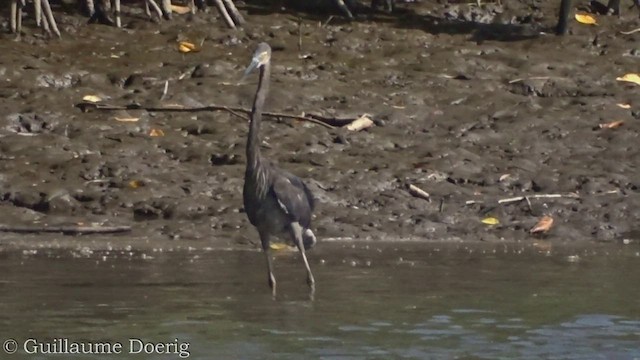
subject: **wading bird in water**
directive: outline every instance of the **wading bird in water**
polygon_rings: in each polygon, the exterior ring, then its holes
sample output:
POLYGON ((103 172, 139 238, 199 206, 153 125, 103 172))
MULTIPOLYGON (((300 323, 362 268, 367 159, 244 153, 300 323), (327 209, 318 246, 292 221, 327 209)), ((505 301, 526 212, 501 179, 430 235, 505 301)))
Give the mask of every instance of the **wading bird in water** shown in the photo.
POLYGON ((261 155, 259 133, 263 106, 268 92, 270 73, 271 47, 265 43, 260 43, 253 56, 251 63, 244 73, 245 77, 254 70, 259 69, 260 73, 258 87, 255 96, 250 117, 250 125, 246 149, 247 160, 243 193, 244 208, 252 225, 256 227, 260 237, 262 247, 267 261, 268 271, 268 282, 274 297, 276 293, 276 281, 273 271, 272 260, 269 253, 271 236, 287 235, 300 252, 307 272, 307 282, 312 292, 314 291, 314 279, 304 250, 312 248, 316 242, 315 234, 310 230, 311 216, 314 207, 314 201, 312 193, 301 179, 294 175, 273 165, 261 155))

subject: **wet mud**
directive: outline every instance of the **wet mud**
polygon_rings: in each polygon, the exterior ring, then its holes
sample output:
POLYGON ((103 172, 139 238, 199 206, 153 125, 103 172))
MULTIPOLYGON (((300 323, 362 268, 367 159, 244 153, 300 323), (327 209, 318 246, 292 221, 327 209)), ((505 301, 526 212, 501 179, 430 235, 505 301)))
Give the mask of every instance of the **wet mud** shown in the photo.
MULTIPOLYGON (((640 33, 619 34, 639 26, 637 14, 628 11, 620 17, 599 17, 597 28, 572 23, 567 37, 552 36, 558 3, 520 1, 482 5, 429 2, 398 4, 395 14, 365 13, 353 22, 325 15, 238 4, 248 23, 243 30, 229 30, 214 11, 157 23, 146 20, 142 11, 129 3, 123 13, 124 29, 85 24, 86 18, 68 9, 54 8, 64 37, 48 41, 27 19, 19 42, 5 30, 0 39, 0 184, 0 225, 62 225, 75 224, 132 225, 133 231, 115 242, 139 248, 156 244, 190 247, 254 247, 258 237, 241 209, 247 121, 229 112, 125 111, 81 111, 76 105, 88 94, 114 105, 140 104, 144 107, 180 105, 190 107, 213 105, 250 107, 257 81, 255 75, 239 82, 257 42, 266 41, 274 47, 271 91, 266 110, 292 114, 313 113, 331 117, 355 117, 368 113, 376 125, 360 132, 326 128, 309 122, 267 118, 262 126, 263 154, 307 181, 318 201, 313 226, 319 239, 497 242, 537 241, 637 243, 640 239, 640 148, 640 86, 616 81, 616 77, 638 71, 640 33), (554 217, 554 225, 547 234, 533 236, 528 231, 544 214, 554 217), (180 39, 202 45, 201 51, 184 54, 176 50, 180 39), (430 193, 431 202, 411 195, 406 189, 410 183, 430 193), (623 120, 623 126, 609 130, 598 125, 623 120), (520 201, 498 201, 524 195, 539 195, 520 201), (481 223, 487 216, 500 220, 496 226, 481 223)), ((5 234, 4 244, 65 243, 60 237, 5 234)), ((97 247, 113 238, 96 237, 86 242, 97 247)))

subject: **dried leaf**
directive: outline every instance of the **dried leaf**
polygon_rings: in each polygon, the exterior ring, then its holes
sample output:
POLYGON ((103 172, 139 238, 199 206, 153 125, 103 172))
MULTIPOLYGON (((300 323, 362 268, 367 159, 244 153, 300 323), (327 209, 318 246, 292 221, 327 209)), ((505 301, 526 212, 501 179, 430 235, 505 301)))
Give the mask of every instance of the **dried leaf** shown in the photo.
POLYGON ((133 180, 128 183, 128 184, 130 188, 135 189, 139 188, 140 187, 144 186, 144 182, 143 182, 139 180, 133 180))
POLYGON ((190 8, 185 6, 175 5, 172 4, 171 7, 172 12, 182 15, 189 13, 191 10, 190 8))
POLYGON ((150 130, 149 136, 154 137, 160 137, 165 136, 164 131, 160 129, 156 129, 154 128, 150 130))
POLYGON ((362 115, 362 116, 350 123, 346 126, 347 130, 354 131, 359 131, 370 127, 373 126, 374 122, 369 118, 367 114, 362 115))
POLYGON ((139 121, 139 118, 133 117, 116 117, 114 118, 116 121, 123 122, 135 122, 139 121))
POLYGON ((552 217, 550 216, 544 215, 538 222, 535 226, 531 228, 530 232, 531 234, 538 233, 546 233, 552 226, 554 221, 552 217))
POLYGON ((86 102, 96 103, 101 101, 103 100, 99 97, 95 95, 87 95, 83 97, 82 100, 86 102))
POLYGON ((182 53, 183 53, 197 52, 201 50, 194 44, 190 42, 186 41, 182 41, 178 43, 178 50, 182 53))
POLYGON ((627 74, 626 74, 621 77, 617 77, 616 80, 619 81, 635 83, 635 84, 640 85, 640 74, 634 73, 629 73, 627 74))
POLYGON ((631 109, 631 105, 630 104, 622 103, 617 103, 619 104, 615 104, 619 107, 623 109, 631 109))
POLYGON ((481 222, 488 225, 495 225, 499 224, 499 220, 497 218, 493 217, 487 217, 483 219, 482 218, 481 222))
POLYGON ((599 124, 599 128, 604 129, 614 129, 619 127, 623 125, 624 123, 624 121, 614 121, 607 123, 599 124))
POLYGON ((269 245, 270 249, 277 251, 287 249, 288 247, 285 243, 279 242, 271 242, 269 245))
POLYGON ((576 20, 580 23, 588 25, 597 25, 597 22, 595 17, 591 15, 587 14, 576 14, 575 17, 576 20))

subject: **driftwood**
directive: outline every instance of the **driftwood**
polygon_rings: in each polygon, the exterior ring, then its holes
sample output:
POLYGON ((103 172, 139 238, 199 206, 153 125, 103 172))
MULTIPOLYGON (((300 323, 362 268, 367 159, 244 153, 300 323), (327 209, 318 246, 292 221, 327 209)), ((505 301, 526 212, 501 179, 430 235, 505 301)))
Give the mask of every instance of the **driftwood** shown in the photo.
MULTIPOLYGON (((115 105, 87 102, 83 102, 76 105, 81 111, 86 112, 93 110, 109 111, 128 110, 144 110, 150 112, 193 112, 216 111, 226 111, 240 117, 239 113, 250 114, 251 110, 246 108, 215 105, 211 105, 199 107, 187 107, 180 105, 152 106, 144 106, 140 104, 115 105)), ((263 112, 263 116, 279 118, 285 118, 306 121, 314 123, 331 129, 352 123, 357 118, 337 118, 326 117, 314 114, 309 114, 297 115, 275 112, 263 112)))
POLYGON ((18 226, 0 225, 0 232, 31 233, 31 234, 44 233, 60 233, 70 235, 98 234, 122 233, 131 231, 131 226, 102 226, 98 227, 90 226, 76 226, 72 225, 66 226, 18 226))

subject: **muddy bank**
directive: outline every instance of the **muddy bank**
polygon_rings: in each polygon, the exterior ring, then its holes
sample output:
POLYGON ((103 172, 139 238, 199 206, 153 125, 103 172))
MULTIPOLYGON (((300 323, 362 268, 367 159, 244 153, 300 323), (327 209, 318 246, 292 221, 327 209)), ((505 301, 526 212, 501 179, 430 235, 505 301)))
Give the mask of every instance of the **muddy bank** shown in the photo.
MULTIPOLYGON (((626 13, 621 19, 601 18, 599 27, 573 26, 570 36, 533 35, 554 25, 556 3, 533 8, 517 1, 506 9, 489 6, 471 13, 467 5, 401 4, 399 15, 376 15, 350 23, 275 12, 241 6, 249 23, 245 30, 231 31, 212 13, 155 24, 133 13, 124 13, 125 30, 98 25, 86 26, 81 15, 61 13, 58 18, 65 35, 61 40, 46 41, 32 27, 18 43, 5 33, 0 41, 0 72, 5 84, 0 90, 0 223, 14 225, 108 224, 133 226, 132 234, 121 237, 135 247, 154 242, 199 247, 254 247, 257 239, 242 210, 241 194, 247 122, 227 112, 81 112, 75 105, 86 95, 97 95, 109 104, 250 106, 257 78, 238 83, 256 43, 267 40, 274 48, 271 94, 267 102, 268 110, 297 114, 304 112, 343 117, 371 113, 377 126, 357 133, 296 121, 268 119, 263 126, 263 153, 283 167, 308 180, 319 204, 313 224, 319 237, 332 239, 491 242, 535 241, 528 231, 542 215, 551 215, 556 223, 544 239, 553 242, 607 242, 636 244, 640 239, 639 139, 640 122, 639 87, 615 81, 616 77, 637 70, 640 33, 621 35, 617 32, 639 26, 636 14, 626 13), (570 194, 578 197, 542 198, 499 204, 498 200, 529 194, 570 194), (184 39, 203 44, 201 52, 180 54, 175 43, 184 39), (408 194, 406 184, 415 184, 431 194, 431 203, 408 194), (620 129, 599 129, 598 124, 622 120, 620 129), (485 225, 480 221, 489 215, 500 220, 499 225, 485 225), (149 136, 160 129, 165 136, 149 136)), ((47 242, 53 238, 3 234, 4 241, 16 244, 22 239, 47 242)))

